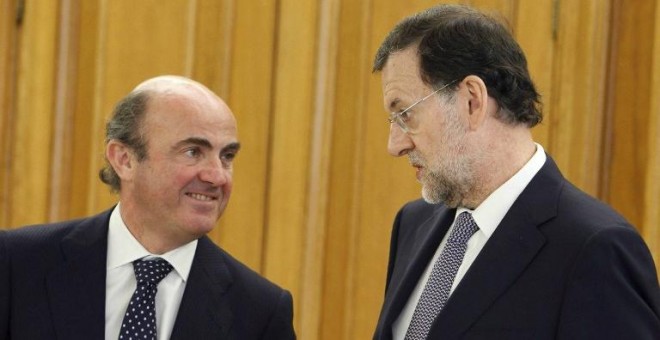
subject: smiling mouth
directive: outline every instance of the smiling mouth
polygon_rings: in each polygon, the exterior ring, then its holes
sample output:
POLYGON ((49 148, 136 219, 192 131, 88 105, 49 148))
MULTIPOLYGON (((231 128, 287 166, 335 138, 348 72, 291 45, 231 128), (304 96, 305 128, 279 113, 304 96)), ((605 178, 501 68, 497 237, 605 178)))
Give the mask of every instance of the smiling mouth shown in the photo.
POLYGON ((196 200, 203 201, 212 201, 217 199, 217 197, 211 196, 206 195, 197 193, 187 193, 186 195, 196 200))

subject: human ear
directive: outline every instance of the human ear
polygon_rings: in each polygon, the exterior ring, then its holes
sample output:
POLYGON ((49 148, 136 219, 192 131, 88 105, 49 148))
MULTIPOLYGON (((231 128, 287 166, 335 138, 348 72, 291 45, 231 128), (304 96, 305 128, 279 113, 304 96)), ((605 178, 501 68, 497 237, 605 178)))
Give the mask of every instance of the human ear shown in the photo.
POLYGON ((480 77, 473 75, 468 75, 463 81, 465 87, 467 91, 468 99, 468 108, 469 112, 468 121, 470 130, 476 130, 483 124, 488 113, 488 105, 489 105, 487 88, 484 82, 480 77))
POLYGON ((119 177, 123 180, 128 180, 132 179, 135 167, 134 165, 136 160, 132 151, 130 148, 118 140, 112 139, 106 145, 105 155, 107 160, 119 177))

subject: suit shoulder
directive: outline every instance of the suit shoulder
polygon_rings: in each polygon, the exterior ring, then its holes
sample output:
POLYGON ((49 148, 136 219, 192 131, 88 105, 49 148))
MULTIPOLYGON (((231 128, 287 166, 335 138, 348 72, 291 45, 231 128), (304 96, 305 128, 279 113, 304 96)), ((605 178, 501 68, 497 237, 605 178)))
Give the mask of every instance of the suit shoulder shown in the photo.
POLYGON ((578 226, 588 233, 600 232, 606 229, 617 229, 621 228, 637 231, 627 220, 610 206, 586 193, 569 183, 564 188, 562 192, 558 208, 558 217, 567 225, 578 226))
POLYGON ((72 227, 78 224, 82 220, 74 220, 70 221, 53 223, 29 225, 6 231, 4 237, 8 245, 15 245, 16 249, 21 249, 25 247, 38 247, 44 244, 49 244, 64 237, 72 227))
POLYGON ((205 269, 206 274, 210 276, 212 281, 223 286, 223 293, 222 298, 231 308, 235 318, 232 329, 238 338, 255 338, 294 339, 295 335, 292 327, 293 303, 290 293, 259 274, 232 256, 205 236, 199 240, 197 256, 205 269))
POLYGON ((61 241, 72 235, 82 233, 98 233, 104 231, 99 228, 88 228, 91 226, 103 226, 107 227, 111 210, 109 210, 94 216, 52 223, 30 225, 6 231, 3 236, 5 245, 11 253, 18 253, 31 254, 38 250, 36 253, 45 253, 47 249, 52 249, 52 247, 59 247, 61 241))
POLYGON ((222 260, 225 264, 234 281, 234 285, 238 284, 249 294, 280 296, 285 290, 264 277, 237 259, 207 238, 202 238, 199 242, 204 242, 206 246, 210 245, 217 254, 221 256, 222 260))

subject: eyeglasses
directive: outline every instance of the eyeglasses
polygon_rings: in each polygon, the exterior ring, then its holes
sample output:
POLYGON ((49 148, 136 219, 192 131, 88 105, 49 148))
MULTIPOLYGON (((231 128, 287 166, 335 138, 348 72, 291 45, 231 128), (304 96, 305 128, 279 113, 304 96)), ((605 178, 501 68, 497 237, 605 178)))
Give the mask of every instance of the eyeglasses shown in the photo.
POLYGON ((458 80, 453 80, 445 85, 426 96, 417 101, 400 112, 390 112, 388 120, 390 124, 395 123, 406 133, 410 133, 411 130, 407 123, 409 122, 410 118, 410 110, 416 106, 442 90, 455 83, 458 80))

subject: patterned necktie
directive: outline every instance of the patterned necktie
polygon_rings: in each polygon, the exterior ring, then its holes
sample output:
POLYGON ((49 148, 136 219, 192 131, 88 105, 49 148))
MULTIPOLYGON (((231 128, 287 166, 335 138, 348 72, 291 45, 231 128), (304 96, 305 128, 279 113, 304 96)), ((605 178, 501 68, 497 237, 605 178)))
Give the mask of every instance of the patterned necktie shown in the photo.
POLYGON ((154 260, 136 260, 133 263, 137 286, 128 306, 120 330, 119 339, 123 340, 140 339, 156 340, 157 334, 155 308, 155 298, 159 282, 168 275, 173 268, 166 260, 159 258, 154 260))
POLYGON ((470 238, 479 228, 469 212, 463 212, 457 218, 454 228, 449 236, 444 248, 434 265, 430 276, 416 307, 410 324, 405 337, 406 340, 421 340, 426 338, 433 322, 444 306, 448 299, 452 284, 463 259, 467 245, 467 242, 470 238))

